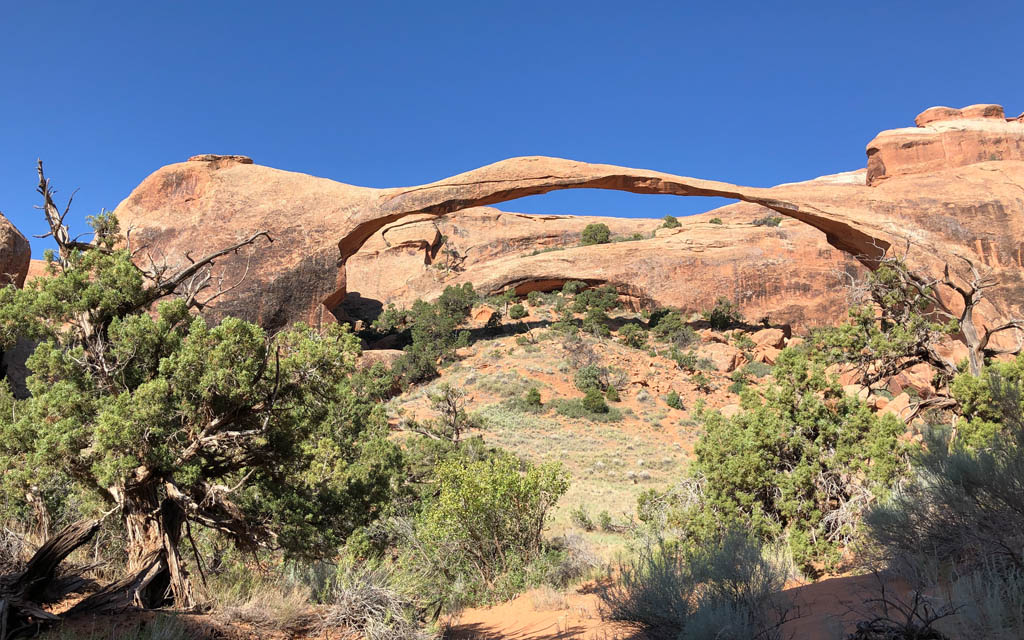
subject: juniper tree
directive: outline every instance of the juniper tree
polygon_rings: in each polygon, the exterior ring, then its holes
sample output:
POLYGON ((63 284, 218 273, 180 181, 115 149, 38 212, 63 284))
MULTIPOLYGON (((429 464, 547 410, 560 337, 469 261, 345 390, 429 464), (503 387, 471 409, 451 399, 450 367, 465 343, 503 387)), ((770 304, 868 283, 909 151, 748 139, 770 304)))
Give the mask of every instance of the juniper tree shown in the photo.
POLYGON ((137 267, 112 215, 106 213, 89 220, 96 236, 90 244, 71 239, 40 166, 40 193, 58 250, 47 255, 51 277, 37 279, 21 290, 10 287, 0 290, 0 341, 8 344, 20 335, 39 342, 28 362, 30 398, 16 400, 5 387, 0 391, 0 491, 9 504, 58 476, 76 491, 98 497, 123 524, 129 571, 135 576, 128 596, 149 607, 172 601, 181 608, 194 605, 190 578, 180 546, 193 525, 214 530, 247 551, 269 546, 293 555, 315 556, 337 547, 350 531, 372 519, 378 506, 387 501, 398 453, 386 440, 387 424, 377 402, 374 378, 355 372, 360 342, 343 326, 321 332, 303 326, 272 336, 253 324, 230 318, 212 326, 194 312, 215 298, 211 268, 217 257, 270 237, 260 232, 221 252, 193 261, 182 270, 137 267))

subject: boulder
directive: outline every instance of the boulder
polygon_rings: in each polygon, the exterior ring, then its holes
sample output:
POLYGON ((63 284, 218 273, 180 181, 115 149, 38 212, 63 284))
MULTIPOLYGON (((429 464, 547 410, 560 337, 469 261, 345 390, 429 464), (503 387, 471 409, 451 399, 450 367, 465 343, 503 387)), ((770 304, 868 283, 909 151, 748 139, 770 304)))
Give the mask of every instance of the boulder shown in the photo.
POLYGON ((0 286, 13 283, 16 287, 21 287, 24 283, 28 272, 31 258, 31 250, 27 240, 7 218, 0 214, 0 286))
POLYGON ((752 334, 751 338, 754 343, 761 347, 768 347, 776 349, 782 349, 785 345, 785 334, 783 330, 778 328, 767 328, 756 331, 752 334))
POLYGON ((906 393, 901 393, 884 405, 880 412, 882 415, 889 414, 893 414, 905 422, 910 418, 912 402, 910 396, 906 393))
POLYGON ((746 359, 739 349, 729 344, 723 343, 714 342, 700 346, 696 352, 699 358, 707 358, 713 362, 716 370, 723 373, 728 373, 733 371, 746 363, 746 359))

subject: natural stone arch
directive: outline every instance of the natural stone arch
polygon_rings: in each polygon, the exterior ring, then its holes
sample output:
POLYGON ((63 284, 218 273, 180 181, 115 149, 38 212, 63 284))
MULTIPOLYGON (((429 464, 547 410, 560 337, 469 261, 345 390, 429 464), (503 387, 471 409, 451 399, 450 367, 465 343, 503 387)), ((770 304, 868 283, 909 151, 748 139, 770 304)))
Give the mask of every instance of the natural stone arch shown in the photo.
POLYGON ((760 205, 813 226, 825 233, 830 244, 867 262, 885 253, 891 243, 883 234, 871 235, 853 226, 847 221, 814 206, 779 198, 778 187, 771 189, 753 188, 653 171, 540 156, 528 156, 508 159, 432 183, 413 187, 381 190, 374 209, 362 212, 349 222, 350 229, 338 242, 341 287, 322 303, 328 309, 334 309, 347 295, 343 266, 375 232, 405 217, 419 215, 447 215, 467 208, 485 206, 558 190, 586 188, 615 190, 643 194, 719 197, 760 205))

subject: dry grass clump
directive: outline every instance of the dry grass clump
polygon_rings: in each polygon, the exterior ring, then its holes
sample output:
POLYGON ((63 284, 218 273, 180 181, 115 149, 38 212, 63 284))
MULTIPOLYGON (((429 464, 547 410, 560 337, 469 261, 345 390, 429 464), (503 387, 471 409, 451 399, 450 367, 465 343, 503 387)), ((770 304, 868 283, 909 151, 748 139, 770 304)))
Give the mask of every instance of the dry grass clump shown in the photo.
POLYGON ((392 573, 384 567, 349 566, 340 572, 326 594, 327 604, 323 611, 319 627, 321 631, 339 628, 346 628, 359 633, 366 640, 429 640, 436 637, 433 633, 420 628, 414 617, 415 603, 393 586, 392 573))
POLYGON ((316 622, 317 616, 310 604, 311 596, 309 588, 281 580, 258 579, 252 582, 238 581, 231 583, 224 581, 215 581, 210 584, 205 595, 206 604, 212 609, 213 619, 223 624, 245 623, 259 628, 291 631, 308 628, 316 622))

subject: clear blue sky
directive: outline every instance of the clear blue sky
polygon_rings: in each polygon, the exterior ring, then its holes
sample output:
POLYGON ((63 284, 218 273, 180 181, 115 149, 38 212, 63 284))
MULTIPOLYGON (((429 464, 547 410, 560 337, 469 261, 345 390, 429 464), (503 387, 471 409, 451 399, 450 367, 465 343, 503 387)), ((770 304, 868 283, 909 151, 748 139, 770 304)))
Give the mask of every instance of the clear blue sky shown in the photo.
MULTIPOLYGON (((0 208, 26 235, 42 232, 33 164, 39 156, 64 197, 78 187, 74 220, 118 204, 147 174, 197 153, 244 153, 262 164, 380 188, 426 182, 511 156, 540 154, 649 168, 694 176, 765 186, 864 166, 864 146, 879 129, 911 125, 913 116, 928 106, 998 102, 1014 115, 1024 109, 1024 21, 1011 4, 970 7, 961 1, 899 2, 472 2, 20 2, 4 0, 0 22, 0 208)), ((716 206, 715 201, 574 190, 504 204, 506 210, 643 216, 682 215, 716 206)), ((34 240, 36 257, 44 245, 34 240)))

